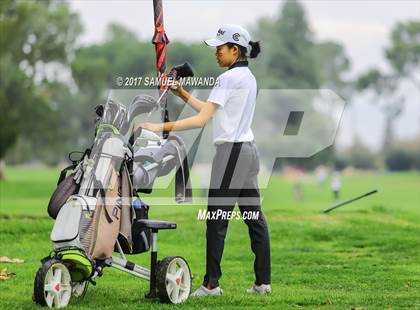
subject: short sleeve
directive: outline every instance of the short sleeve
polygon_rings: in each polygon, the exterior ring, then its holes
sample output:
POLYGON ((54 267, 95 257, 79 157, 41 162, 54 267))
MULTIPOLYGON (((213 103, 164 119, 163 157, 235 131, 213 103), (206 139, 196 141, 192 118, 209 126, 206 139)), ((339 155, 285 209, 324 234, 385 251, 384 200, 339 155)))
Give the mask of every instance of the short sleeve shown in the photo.
POLYGON ((218 77, 214 86, 209 96, 207 101, 220 105, 222 107, 224 107, 226 102, 228 98, 229 87, 228 86, 228 78, 224 75, 223 74, 218 77))

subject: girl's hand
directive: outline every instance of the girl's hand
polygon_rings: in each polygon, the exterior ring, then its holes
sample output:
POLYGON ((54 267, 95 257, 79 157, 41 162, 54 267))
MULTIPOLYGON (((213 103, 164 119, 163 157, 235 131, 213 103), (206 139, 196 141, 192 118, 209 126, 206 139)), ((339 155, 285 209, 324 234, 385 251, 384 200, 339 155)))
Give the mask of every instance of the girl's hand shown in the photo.
POLYGON ((139 126, 141 127, 148 130, 155 132, 158 132, 163 131, 163 124, 161 123, 144 123, 139 126))
POLYGON ((179 81, 174 81, 174 85, 178 88, 174 89, 171 86, 170 88, 171 92, 175 95, 183 99, 184 96, 186 91, 184 89, 179 81))

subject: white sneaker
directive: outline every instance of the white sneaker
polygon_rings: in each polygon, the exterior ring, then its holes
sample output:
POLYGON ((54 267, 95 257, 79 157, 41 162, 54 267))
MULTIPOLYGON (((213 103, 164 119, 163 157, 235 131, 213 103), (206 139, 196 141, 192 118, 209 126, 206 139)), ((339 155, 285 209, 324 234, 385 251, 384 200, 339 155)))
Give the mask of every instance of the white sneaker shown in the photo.
POLYGON ((195 297, 214 296, 220 296, 223 294, 223 290, 219 287, 217 287, 213 289, 209 289, 202 285, 202 286, 190 295, 191 297, 195 297))
POLYGON ((271 285, 269 284, 262 284, 258 286, 254 284, 251 288, 247 289, 246 292, 252 294, 269 294, 272 292, 271 285))

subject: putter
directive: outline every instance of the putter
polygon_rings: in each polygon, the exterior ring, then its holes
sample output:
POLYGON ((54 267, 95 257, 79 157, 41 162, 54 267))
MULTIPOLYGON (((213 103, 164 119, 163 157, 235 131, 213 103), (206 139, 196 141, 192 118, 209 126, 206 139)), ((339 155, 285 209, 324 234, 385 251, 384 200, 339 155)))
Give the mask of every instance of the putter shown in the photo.
POLYGON ((376 193, 379 191, 376 189, 373 190, 364 194, 351 199, 344 202, 338 204, 334 206, 323 211, 323 213, 328 213, 333 210, 335 209, 343 206, 353 202, 355 201, 371 195, 376 193))

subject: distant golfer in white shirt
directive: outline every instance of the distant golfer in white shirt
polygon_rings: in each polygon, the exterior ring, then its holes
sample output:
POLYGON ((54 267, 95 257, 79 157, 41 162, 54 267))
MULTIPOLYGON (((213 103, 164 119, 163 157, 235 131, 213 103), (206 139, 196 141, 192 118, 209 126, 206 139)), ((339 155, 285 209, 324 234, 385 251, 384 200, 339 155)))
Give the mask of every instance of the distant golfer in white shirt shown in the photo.
MULTIPOLYGON (((248 227, 252 250, 255 255, 254 265, 255 281, 251 288, 247 289, 247 293, 271 294, 271 265, 269 236, 266 221, 261 209, 260 196, 257 181, 257 177, 259 170, 259 156, 255 143, 251 125, 255 109, 257 93, 257 84, 254 76, 248 67, 248 48, 250 48, 250 58, 255 58, 260 52, 259 43, 251 41, 250 34, 240 26, 232 24, 227 24, 220 27, 215 38, 204 41, 208 45, 216 48, 216 56, 219 66, 229 68, 226 72, 220 75, 206 103, 192 96, 177 82, 178 89, 171 91, 183 100, 199 113, 195 116, 173 122, 159 123, 144 123, 141 127, 154 131, 179 131, 203 127, 212 117, 213 121, 213 140, 216 147, 216 152, 212 165, 208 202, 208 212, 215 213, 219 211, 228 212, 232 211, 237 203, 242 214, 256 212, 258 216, 252 219, 243 218, 248 227)), ((191 295, 196 297, 207 296, 217 296, 222 294, 222 290, 219 286, 219 280, 222 275, 220 267, 229 220, 221 216, 207 220, 206 245, 206 272, 202 285, 191 295)))

